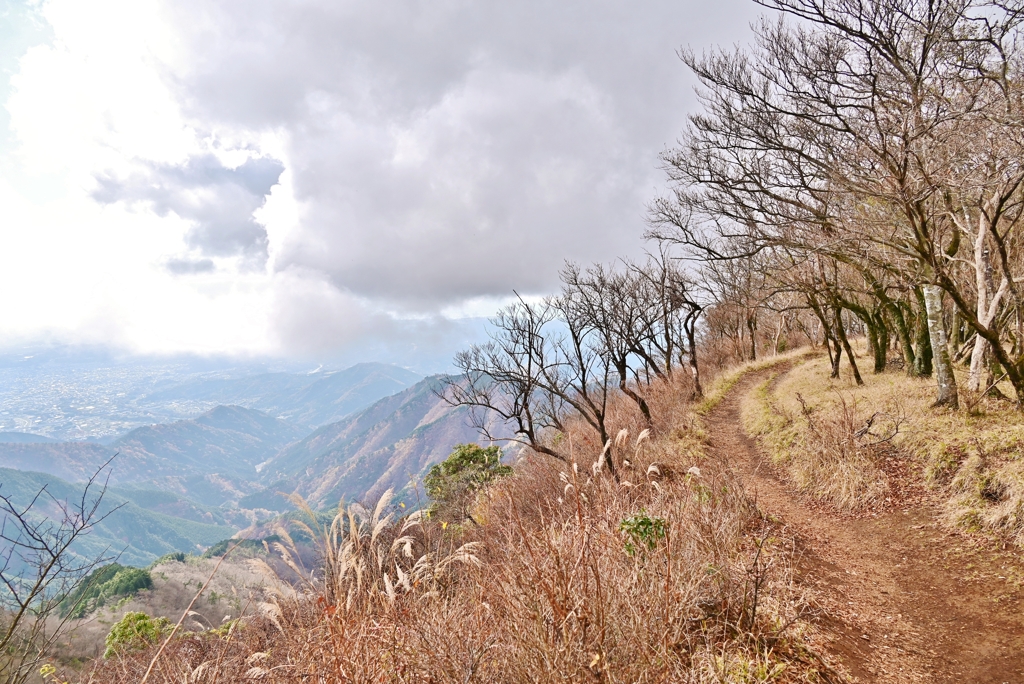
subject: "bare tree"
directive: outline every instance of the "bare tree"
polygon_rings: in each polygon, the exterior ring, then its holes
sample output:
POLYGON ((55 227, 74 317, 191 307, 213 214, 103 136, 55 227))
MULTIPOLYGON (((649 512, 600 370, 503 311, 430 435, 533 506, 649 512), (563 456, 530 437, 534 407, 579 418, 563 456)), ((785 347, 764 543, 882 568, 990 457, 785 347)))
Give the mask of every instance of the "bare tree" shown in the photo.
POLYGON ((77 543, 119 507, 106 510, 100 508, 108 486, 110 459, 101 466, 83 486, 80 497, 73 501, 58 500, 43 486, 26 504, 18 505, 13 494, 0 493, 0 599, 0 677, 9 684, 22 683, 37 670, 41 661, 66 629, 72 610, 61 613, 58 609, 79 583, 97 567, 115 560, 117 555, 107 549, 95 556, 85 557, 75 548, 77 543))
MULTIPOLYGON (((829 258, 863 275, 872 304, 832 300, 830 307, 850 310, 865 324, 877 367, 882 364, 881 323, 894 327, 910 368, 922 373, 935 364, 939 405, 958 405, 946 332, 950 319, 945 302, 954 304, 957 322, 964 321, 977 335, 979 354, 988 346, 1024 402, 1021 336, 1004 325, 1022 319, 1014 290, 1022 266, 1016 232, 1020 191, 1020 45, 1021 4, 978 0, 867 0, 765 0, 761 3, 797 21, 762 22, 756 50, 681 55, 701 81, 704 111, 692 117, 679 148, 666 155, 666 169, 675 185, 673 195, 652 206, 652 234, 678 244, 706 261, 742 258, 781 248, 829 258), (984 258, 960 254, 961 236, 983 232, 991 259, 1001 272, 999 282, 977 287, 987 268, 984 258), (1001 318, 999 308, 1010 299, 1017 311, 1001 318), (910 333, 906 313, 920 323, 915 340, 910 333)), ((833 312, 837 338, 844 320, 833 312)))
POLYGON ((618 267, 597 265, 584 269, 570 263, 561 271, 562 292, 532 304, 521 297, 492 318, 491 341, 460 352, 454 361, 460 373, 446 379, 439 394, 452 405, 469 407, 473 423, 488 439, 514 441, 560 460, 569 460, 556 435, 566 432, 566 421, 576 419, 589 426, 608 456, 605 462, 617 478, 607 410, 613 390, 632 399, 649 425, 654 425, 645 392, 652 379, 669 379, 677 368, 689 365, 696 397, 702 394, 697 356, 697 323, 705 307, 697 299, 694 286, 664 252, 641 263, 624 262, 618 267))
POLYGON ((516 302, 501 310, 491 321, 493 329, 490 342, 473 346, 456 354, 455 363, 461 374, 444 378, 440 396, 451 405, 469 407, 473 425, 487 438, 493 441, 513 441, 563 461, 568 461, 566 455, 549 445, 545 438, 547 431, 564 431, 563 418, 567 408, 564 398, 547 390, 548 378, 558 364, 557 349, 547 337, 556 312, 548 301, 533 305, 520 297, 516 302), (511 430, 513 436, 506 435, 505 430, 511 430), (495 433, 495 416, 498 428, 495 433))

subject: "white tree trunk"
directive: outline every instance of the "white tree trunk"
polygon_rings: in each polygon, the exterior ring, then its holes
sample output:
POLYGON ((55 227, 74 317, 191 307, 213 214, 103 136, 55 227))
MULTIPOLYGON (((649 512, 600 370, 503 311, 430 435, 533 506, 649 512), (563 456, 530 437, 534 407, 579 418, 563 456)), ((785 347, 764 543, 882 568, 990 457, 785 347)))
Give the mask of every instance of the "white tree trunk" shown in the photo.
MULTIPOLYGON (((980 217, 974 248, 974 262, 976 278, 977 304, 976 314, 980 322, 987 325, 985 319, 988 309, 988 284, 991 278, 991 267, 988 252, 985 248, 985 229, 983 224, 984 218, 980 217)), ((972 351, 969 377, 968 382, 968 389, 975 392, 980 391, 984 357, 989 342, 980 335, 976 335, 975 345, 972 351)))
MULTIPOLYGON (((990 253, 986 246, 986 235, 985 226, 980 223, 975 243, 974 263, 976 275, 977 305, 976 314, 981 325, 989 327, 995 319, 1002 299, 1008 291, 1009 284, 1005 277, 1001 281, 999 289, 989 298, 989 294, 993 287, 992 269, 990 253)), ((968 388, 975 392, 981 391, 985 355, 991 344, 978 333, 972 352, 968 388)))
POLYGON ((929 337, 933 353, 933 362, 938 388, 938 395, 935 406, 948 406, 954 409, 958 408, 958 393, 949 352, 946 332, 944 328, 942 306, 942 290, 938 285, 930 284, 923 287, 924 297, 926 306, 929 337))
POLYGON ((984 360, 985 354, 988 348, 988 341, 978 335, 975 341, 971 356, 970 371, 968 382, 968 389, 974 392, 981 392, 981 382, 984 366, 984 360))

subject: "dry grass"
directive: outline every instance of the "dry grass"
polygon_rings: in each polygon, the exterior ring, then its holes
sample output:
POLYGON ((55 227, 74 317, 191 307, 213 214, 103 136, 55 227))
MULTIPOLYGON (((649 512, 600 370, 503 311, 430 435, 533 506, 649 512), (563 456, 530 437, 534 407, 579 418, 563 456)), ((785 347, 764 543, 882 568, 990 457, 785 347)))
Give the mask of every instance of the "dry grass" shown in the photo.
MULTIPOLYGON (((479 525, 443 525, 420 514, 400 518, 386 500, 370 508, 346 506, 331 524, 306 529, 320 540, 322 562, 298 594, 271 596, 260 605, 260 614, 219 633, 194 634, 172 641, 149 682, 326 681, 385 682, 541 682, 564 681, 652 682, 763 682, 838 681, 838 677, 807 647, 809 628, 801 619, 802 599, 791 580, 788 549, 748 501, 732 476, 704 457, 698 436, 700 424, 679 385, 650 388, 656 426, 648 432, 628 402, 617 403, 613 415, 620 434, 606 452, 580 429, 562 436, 575 461, 564 463, 529 454, 516 465, 516 474, 494 485, 477 504, 479 525), (619 529, 626 518, 651 521, 662 533, 646 535, 619 529), (617 468, 618 481, 610 472, 606 458, 617 468)), ((135 682, 154 656, 151 650, 96 664, 87 682, 135 682)), ((287 538, 279 550, 287 560, 294 555, 287 538)))
POLYGON ((962 395, 962 402, 971 408, 958 411, 932 407, 935 395, 934 379, 913 379, 900 372, 864 375, 865 386, 857 387, 848 378, 829 380, 827 359, 819 358, 806 361, 787 374, 768 396, 764 389, 750 396, 745 407, 745 428, 760 437, 775 459, 798 471, 816 458, 815 437, 804 419, 799 397, 804 399, 821 431, 833 434, 831 451, 848 455, 841 472, 812 473, 803 485, 820 496, 854 508, 874 503, 885 492, 873 484, 878 482, 877 458, 851 449, 847 436, 862 428, 869 415, 882 414, 870 431, 878 435, 886 432, 885 420, 902 416, 902 422, 892 444, 910 463, 910 473, 947 496, 945 510, 947 523, 960 529, 992 534, 1019 545, 1024 544, 1024 417, 1009 401, 962 395), (835 444, 837 435, 847 445, 835 444))
POLYGON ((744 399, 742 409, 744 428, 750 434, 757 437, 775 463, 784 469, 798 489, 843 511, 852 511, 873 505, 884 499, 890 487, 878 462, 888 454, 891 439, 901 419, 898 413, 880 411, 864 412, 856 399, 837 390, 824 402, 817 395, 806 400, 800 392, 791 395, 796 401, 797 407, 787 406, 776 397, 787 396, 782 388, 773 394, 769 390, 774 377, 762 383, 744 399))
POLYGON ((728 369, 716 377, 702 400, 695 408, 696 412, 700 415, 706 415, 717 406, 727 393, 747 374, 786 363, 800 360, 820 352, 812 347, 801 347, 785 353, 763 358, 756 361, 748 362, 728 369))
MULTIPOLYGON (((177 620, 210 574, 217 560, 189 556, 184 562, 167 561, 151 569, 153 588, 119 602, 110 604, 70 624, 70 628, 50 655, 54 662, 73 662, 78 659, 98 658, 104 650, 104 640, 112 625, 129 612, 136 611, 177 620)), ((200 632, 219 627, 245 613, 254 613, 266 586, 278 586, 277 574, 249 561, 235 561, 224 565, 196 604, 182 627, 188 631, 200 632)))

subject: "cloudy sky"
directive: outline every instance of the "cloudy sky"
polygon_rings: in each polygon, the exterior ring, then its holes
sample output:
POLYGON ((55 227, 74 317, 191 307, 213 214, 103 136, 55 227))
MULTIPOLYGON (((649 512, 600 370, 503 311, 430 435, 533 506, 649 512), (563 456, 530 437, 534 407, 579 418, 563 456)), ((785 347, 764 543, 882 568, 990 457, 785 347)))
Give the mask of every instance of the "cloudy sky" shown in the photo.
POLYGON ((675 140, 695 102, 690 79, 675 50, 745 42, 758 11, 750 0, 582 0, 495 2, 448 0, 235 0, 0 0, 0 348, 48 342, 106 345, 140 354, 195 353, 320 359, 401 356, 419 349, 449 355, 514 289, 527 295, 549 292, 563 260, 598 261, 641 252, 645 203, 663 187, 656 155, 675 140))

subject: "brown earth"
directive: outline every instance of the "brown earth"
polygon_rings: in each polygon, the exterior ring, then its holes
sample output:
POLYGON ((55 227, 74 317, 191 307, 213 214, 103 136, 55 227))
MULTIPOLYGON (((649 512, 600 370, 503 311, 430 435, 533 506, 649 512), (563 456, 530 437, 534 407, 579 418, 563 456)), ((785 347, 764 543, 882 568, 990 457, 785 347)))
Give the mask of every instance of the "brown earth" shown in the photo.
MULTIPOLYGON (((948 532, 939 522, 938 497, 915 484, 902 488, 900 499, 882 509, 857 516, 841 515, 807 499, 790 486, 742 429, 739 404, 744 395, 778 369, 747 374, 707 417, 711 455, 724 461, 737 472, 760 510, 775 519, 795 541, 795 577, 818 612, 812 619, 825 637, 830 654, 858 682, 1024 683, 1024 560, 1018 549, 999 549, 996 543, 948 532)), ((886 465, 890 478, 900 474, 905 483, 911 468, 897 456, 886 465)))

